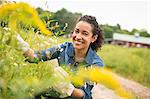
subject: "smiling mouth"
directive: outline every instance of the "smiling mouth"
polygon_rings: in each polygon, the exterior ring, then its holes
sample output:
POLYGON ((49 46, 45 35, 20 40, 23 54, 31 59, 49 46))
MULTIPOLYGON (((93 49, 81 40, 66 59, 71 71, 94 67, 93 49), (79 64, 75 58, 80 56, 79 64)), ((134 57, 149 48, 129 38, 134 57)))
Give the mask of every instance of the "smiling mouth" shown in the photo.
POLYGON ((78 45, 83 44, 83 42, 75 40, 74 43, 78 45))

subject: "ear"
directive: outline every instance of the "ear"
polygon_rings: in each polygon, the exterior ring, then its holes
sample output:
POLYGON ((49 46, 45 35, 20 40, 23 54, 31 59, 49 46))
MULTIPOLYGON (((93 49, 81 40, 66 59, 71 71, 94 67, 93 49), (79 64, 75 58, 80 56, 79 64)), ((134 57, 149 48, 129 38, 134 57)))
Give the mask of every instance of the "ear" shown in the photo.
POLYGON ((96 41, 98 36, 99 35, 95 35, 91 38, 93 38, 92 41, 92 43, 96 41))

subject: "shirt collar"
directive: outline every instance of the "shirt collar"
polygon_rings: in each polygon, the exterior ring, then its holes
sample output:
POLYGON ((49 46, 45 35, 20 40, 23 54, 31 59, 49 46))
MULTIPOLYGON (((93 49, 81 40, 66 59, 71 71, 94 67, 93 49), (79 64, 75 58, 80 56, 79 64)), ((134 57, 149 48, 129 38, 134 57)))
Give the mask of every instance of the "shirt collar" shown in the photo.
POLYGON ((93 48, 89 47, 87 54, 85 58, 86 64, 87 62, 90 66, 92 64, 94 55, 95 55, 95 52, 91 49, 93 48))
POLYGON ((68 48, 67 53, 69 57, 74 57, 74 49, 72 44, 71 43, 69 47, 68 45, 68 48))
MULTIPOLYGON (((95 55, 95 52, 91 49, 93 48, 89 47, 87 54, 85 58, 85 62, 90 65, 92 64, 94 55, 95 55)), ((74 56, 74 49, 72 44, 70 44, 70 46, 68 48, 67 52, 68 56, 73 58, 74 56)))

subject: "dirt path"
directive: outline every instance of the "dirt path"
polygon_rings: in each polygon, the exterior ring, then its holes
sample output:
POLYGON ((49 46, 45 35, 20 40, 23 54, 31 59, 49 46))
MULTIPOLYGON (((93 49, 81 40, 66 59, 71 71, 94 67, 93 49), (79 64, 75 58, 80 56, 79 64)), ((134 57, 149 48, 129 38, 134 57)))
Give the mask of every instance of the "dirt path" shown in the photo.
POLYGON ((137 97, 141 97, 143 99, 150 99, 150 88, 145 87, 142 85, 134 81, 129 80, 122 77, 120 77, 118 76, 120 82, 125 89, 134 93, 137 97))
MULTIPOLYGON (((132 92, 135 96, 134 99, 150 99, 150 88, 147 88, 136 82, 129 80, 125 78, 121 77, 118 76, 118 78, 121 84, 128 92, 132 92)), ((117 96, 113 90, 109 89, 102 85, 99 84, 95 86, 92 91, 93 95, 93 99, 119 99, 122 97, 117 96)))

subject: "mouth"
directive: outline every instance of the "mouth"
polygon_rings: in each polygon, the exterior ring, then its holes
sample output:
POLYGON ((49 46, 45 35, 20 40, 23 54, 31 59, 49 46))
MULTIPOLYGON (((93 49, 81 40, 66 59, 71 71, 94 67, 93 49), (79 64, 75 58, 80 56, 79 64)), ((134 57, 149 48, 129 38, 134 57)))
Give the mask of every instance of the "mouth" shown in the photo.
POLYGON ((83 44, 83 42, 82 41, 78 41, 76 40, 75 39, 74 44, 79 45, 83 44))

